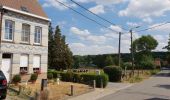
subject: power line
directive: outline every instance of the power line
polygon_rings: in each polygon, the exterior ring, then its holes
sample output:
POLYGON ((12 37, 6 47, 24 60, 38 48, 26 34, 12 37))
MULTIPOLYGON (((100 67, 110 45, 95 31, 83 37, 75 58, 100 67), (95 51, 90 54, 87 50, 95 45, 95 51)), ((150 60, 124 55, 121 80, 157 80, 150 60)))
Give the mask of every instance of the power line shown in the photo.
POLYGON ((108 27, 100 23, 95 20, 90 18, 79 12, 72 8, 61 2, 57 0, 55 0, 55 1, 64 6, 70 9, 84 17, 93 22, 99 25, 108 29, 117 33, 118 35, 119 32, 108 27))
POLYGON ((170 22, 166 22, 158 25, 155 25, 155 26, 144 29, 136 31, 137 32, 142 32, 154 29, 155 28, 163 26, 170 23, 170 22))
MULTIPOLYGON (((72 0, 71 1, 80 7, 94 15, 99 18, 110 24, 115 26, 119 26, 119 27, 121 26, 117 25, 110 21, 94 13, 83 6, 76 2, 72 0)), ((120 27, 123 29, 127 31, 129 29, 127 29, 123 27, 120 27)))

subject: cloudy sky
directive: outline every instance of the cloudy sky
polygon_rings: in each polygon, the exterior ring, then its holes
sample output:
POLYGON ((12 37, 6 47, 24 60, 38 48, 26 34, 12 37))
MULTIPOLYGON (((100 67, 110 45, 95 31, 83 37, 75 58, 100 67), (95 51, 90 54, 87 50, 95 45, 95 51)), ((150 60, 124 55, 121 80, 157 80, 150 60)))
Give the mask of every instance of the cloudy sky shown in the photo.
POLYGON ((140 28, 134 30, 133 38, 136 39, 140 37, 141 35, 145 35, 149 34, 159 41, 159 45, 155 51, 165 51, 161 49, 167 44, 170 31, 170 24, 167 24, 161 27, 158 27, 154 29, 142 32, 135 32, 136 31, 151 27, 170 21, 170 0, 74 0, 94 13, 108 20, 116 25, 112 25, 91 14, 75 4, 69 0, 57 0, 65 4, 86 16, 102 24, 108 28, 103 27, 87 19, 71 10, 56 2, 56 0, 38 0, 47 14, 52 21, 53 26, 60 25, 61 31, 62 29, 62 34, 66 35, 68 44, 75 55, 85 55, 89 54, 91 55, 95 54, 118 53, 118 35, 116 32, 109 30, 109 28, 116 31, 120 31, 126 33, 122 37, 122 41, 121 52, 126 53, 124 52, 129 52, 130 44, 130 34, 126 31, 133 27, 140 26, 140 28))

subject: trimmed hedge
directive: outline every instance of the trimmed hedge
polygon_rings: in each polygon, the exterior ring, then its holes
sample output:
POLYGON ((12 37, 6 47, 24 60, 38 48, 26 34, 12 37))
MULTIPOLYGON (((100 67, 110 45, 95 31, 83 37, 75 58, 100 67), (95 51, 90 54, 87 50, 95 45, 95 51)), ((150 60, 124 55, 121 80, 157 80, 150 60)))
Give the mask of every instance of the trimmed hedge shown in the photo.
POLYGON ((47 77, 49 80, 53 79, 53 73, 49 72, 48 74, 47 72, 47 77))
POLYGON ((107 86, 108 82, 109 79, 107 74, 103 74, 99 75, 93 74, 84 73, 84 74, 69 72, 64 72, 54 71, 50 71, 49 70, 48 75, 49 73, 53 75, 53 78, 57 78, 59 74, 61 77, 59 78, 63 81, 68 82, 72 82, 83 83, 89 85, 93 86, 91 85, 93 85, 93 80, 96 80, 96 87, 101 88, 101 85, 102 83, 104 88, 107 86))
POLYGON ((106 67, 103 69, 105 73, 109 76, 109 81, 112 82, 117 82, 121 81, 122 69, 121 67, 115 67, 110 66, 106 67))
POLYGON ((108 75, 104 74, 99 75, 91 74, 83 74, 81 75, 82 81, 83 83, 93 85, 93 80, 96 80, 96 87, 101 88, 101 86, 105 88, 107 86, 108 82, 108 75), (101 85, 102 83, 103 85, 104 86, 101 85))

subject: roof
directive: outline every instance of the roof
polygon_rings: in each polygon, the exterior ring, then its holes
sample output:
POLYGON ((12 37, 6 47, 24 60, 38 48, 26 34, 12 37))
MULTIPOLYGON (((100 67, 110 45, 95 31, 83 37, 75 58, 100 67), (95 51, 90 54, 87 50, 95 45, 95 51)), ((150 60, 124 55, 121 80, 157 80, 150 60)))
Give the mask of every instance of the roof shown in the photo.
POLYGON ((46 18, 48 18, 44 11, 43 10, 41 6, 38 2, 38 0, 0 0, 0 5, 3 6, 4 6, 15 9, 16 10, 22 11, 27 10, 27 13, 33 14, 39 16, 46 18))

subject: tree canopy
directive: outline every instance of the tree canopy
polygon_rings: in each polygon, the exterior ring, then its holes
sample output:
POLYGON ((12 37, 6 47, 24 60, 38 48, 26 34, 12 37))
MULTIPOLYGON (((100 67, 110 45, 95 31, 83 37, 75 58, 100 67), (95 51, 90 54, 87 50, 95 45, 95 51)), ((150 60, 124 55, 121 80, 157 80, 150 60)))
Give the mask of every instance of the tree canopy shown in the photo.
POLYGON ((52 68, 59 70, 70 69, 72 66, 73 60, 72 53, 69 48, 67 43, 65 41, 65 36, 61 34, 61 32, 59 26, 56 26, 55 32, 54 34, 52 28, 50 25, 49 32, 49 53, 48 57, 49 61, 49 67, 52 68))

